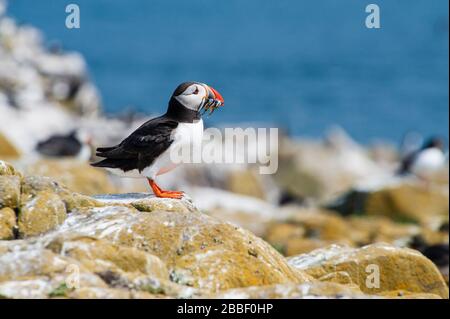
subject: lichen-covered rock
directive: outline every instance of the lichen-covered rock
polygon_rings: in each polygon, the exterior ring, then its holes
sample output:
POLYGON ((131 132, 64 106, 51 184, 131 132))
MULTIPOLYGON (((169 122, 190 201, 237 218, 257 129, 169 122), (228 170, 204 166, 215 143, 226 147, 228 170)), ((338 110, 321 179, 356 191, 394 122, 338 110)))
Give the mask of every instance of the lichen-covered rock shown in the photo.
POLYGON ((108 193, 112 193, 116 191, 116 189, 105 171, 103 170, 96 169, 87 163, 71 159, 62 159, 54 160, 49 159, 45 160, 41 160, 28 167, 27 172, 28 175, 36 175, 49 177, 70 189, 71 191, 86 195, 90 195, 108 193))
POLYGON ((234 170, 229 173, 227 180, 227 189, 234 193, 243 195, 250 196, 262 199, 266 199, 266 191, 263 186, 262 177, 258 173, 251 170, 234 170))
POLYGON ((17 176, 21 176, 21 175, 12 165, 7 162, 0 160, 0 176, 12 176, 10 175, 17 176))
POLYGON ((47 277, 38 277, 26 278, 19 280, 12 280, 0 281, 0 299, 4 298, 25 299, 39 299, 48 298, 50 292, 54 289, 49 281, 47 277))
POLYGON ((16 214, 11 208, 7 207, 5 208, 0 209, 0 240, 4 240, 13 239, 14 237, 14 230, 17 225, 16 220, 16 214))
POLYGON ((396 291, 392 291, 380 293, 379 295, 386 298, 405 299, 444 299, 440 296, 435 294, 425 293, 413 293, 406 291, 402 290, 398 290, 396 291))
POLYGON ((0 245, 0 296, 11 298, 46 298, 51 297, 52 292, 58 291, 61 296, 68 292, 71 288, 66 286, 72 284, 82 287, 107 287, 100 277, 88 271, 83 265, 79 264, 76 260, 55 254, 49 250, 44 248, 32 245, 23 241, 8 241, 7 244, 0 245))
POLYGON ((439 189, 435 190, 431 188, 426 188, 415 185, 402 185, 402 186, 385 189, 370 194, 367 198, 365 208, 365 212, 370 215, 382 215, 387 216, 395 220, 409 220, 425 224, 433 224, 436 219, 448 220, 449 210, 449 203, 448 190, 445 192, 439 189))
POLYGON ((402 247, 407 246, 412 241, 414 237, 422 233, 430 233, 430 237, 437 237, 437 232, 412 224, 394 222, 387 218, 382 216, 368 216, 364 217, 360 216, 353 216, 345 220, 348 224, 349 230, 352 234, 353 239, 359 246, 366 245, 377 242, 384 242, 393 244, 402 247))
POLYGON ((66 208, 64 203, 60 198, 60 197, 53 193, 43 191, 38 193, 30 199, 23 201, 18 218, 19 233, 21 237, 28 237, 42 234, 57 227, 63 223, 67 216, 66 208))
POLYGON ((404 222, 414 222, 429 226, 433 226, 448 221, 449 209, 449 198, 448 187, 443 188, 439 187, 429 187, 416 183, 402 183, 383 188, 379 190, 371 191, 360 190, 351 192, 339 200, 339 204, 331 205, 333 209, 337 210, 345 215, 352 214, 362 214, 374 216, 386 216, 393 220, 404 222))
POLYGON ((115 245, 103 240, 100 240, 94 237, 78 236, 71 237, 66 235, 55 238, 46 246, 55 253, 72 258, 83 264, 86 268, 95 273, 100 273, 108 271, 112 272, 119 269, 122 272, 133 273, 137 275, 148 275, 163 280, 169 280, 169 273, 165 265, 158 257, 132 247, 127 247, 115 245))
MULTIPOLYGON (((183 204, 190 208, 192 204, 186 200, 156 199, 149 197, 145 207, 153 207, 152 201, 158 201, 159 210, 148 212, 142 212, 126 206, 110 206, 95 208, 81 214, 72 213, 58 232, 74 232, 107 240, 113 243, 139 249, 155 255, 162 259, 169 269, 171 281, 181 284, 213 291, 230 288, 292 282, 305 282, 312 278, 293 270, 277 252, 266 243, 249 232, 196 211, 186 211, 186 207, 178 211, 173 211, 173 206, 183 204)), ((137 198, 141 202, 143 198, 137 198)))
POLYGON ((399 247, 410 247, 417 238, 421 238, 427 245, 448 243, 448 232, 443 232, 412 224, 394 222, 383 216, 348 216, 344 217, 331 211, 315 209, 290 209, 292 213, 284 220, 272 222, 263 237, 286 256, 291 256, 306 253, 316 249, 326 247, 332 244, 343 244, 349 246, 359 247, 378 242, 387 242, 399 247))
POLYGON ((0 158, 5 158, 12 159, 20 157, 20 153, 18 149, 0 132, 0 158))
POLYGON ((70 291, 67 295, 68 298, 79 299, 144 299, 167 298, 163 295, 156 295, 149 293, 137 291, 130 290, 123 288, 109 288, 87 287, 82 288, 70 291))
POLYGON ((310 209, 302 209, 294 208, 292 212, 291 216, 284 221, 273 222, 263 237, 286 256, 290 256, 309 252, 312 250, 326 246, 332 243, 337 243, 349 245, 355 244, 351 237, 358 235, 355 232, 350 230, 348 225, 344 219, 338 215, 326 210, 310 209))
POLYGON ((333 246, 317 250, 310 253, 289 258, 288 261, 292 266, 304 271, 319 280, 328 281, 332 278, 334 280, 345 277, 334 275, 340 273, 347 273, 346 280, 350 279, 352 284, 358 285, 362 291, 368 294, 377 294, 400 290, 412 293, 428 293, 438 295, 443 298, 448 298, 448 288, 436 266, 419 252, 408 248, 398 248, 385 244, 374 244, 357 249, 346 247, 333 246))
POLYGON ((7 207, 14 209, 18 208, 20 201, 20 185, 21 185, 19 176, 11 175, 0 175, 0 208, 7 207))
POLYGON ((22 196, 22 200, 26 200, 35 196, 39 193, 44 192, 56 194, 64 203, 67 211, 69 212, 75 209, 80 209, 88 207, 95 207, 102 206, 103 204, 91 197, 73 192, 66 187, 55 181, 47 177, 35 176, 27 176, 23 178, 21 188, 22 196))
POLYGON ((374 298, 374 297, 363 293, 356 287, 347 286, 329 282, 312 282, 314 283, 294 284, 282 284, 266 286, 239 288, 226 290, 213 295, 209 298, 224 299, 305 299, 319 298, 348 299, 361 299, 374 298))

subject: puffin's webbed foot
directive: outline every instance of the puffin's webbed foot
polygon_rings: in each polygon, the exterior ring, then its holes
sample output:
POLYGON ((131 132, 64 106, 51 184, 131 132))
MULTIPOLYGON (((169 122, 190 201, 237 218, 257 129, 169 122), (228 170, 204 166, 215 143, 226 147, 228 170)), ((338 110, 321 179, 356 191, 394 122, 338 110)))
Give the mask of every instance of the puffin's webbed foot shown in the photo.
POLYGON ((163 190, 158 186, 154 180, 150 179, 148 179, 149 184, 153 191, 156 197, 163 198, 167 198, 180 199, 183 197, 184 193, 185 192, 179 191, 173 191, 163 190))

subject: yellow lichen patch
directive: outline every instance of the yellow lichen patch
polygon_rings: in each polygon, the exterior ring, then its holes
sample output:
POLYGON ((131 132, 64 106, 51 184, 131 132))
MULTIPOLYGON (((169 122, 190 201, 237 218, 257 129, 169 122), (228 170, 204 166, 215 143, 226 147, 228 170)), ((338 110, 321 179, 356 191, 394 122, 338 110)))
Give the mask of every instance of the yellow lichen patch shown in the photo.
POLYGON ((172 279, 176 282, 214 291, 222 289, 293 281, 297 282, 308 279, 307 276, 301 276, 290 268, 279 254, 263 241, 250 233, 234 226, 216 220, 198 212, 165 212, 161 211, 146 215, 142 215, 137 222, 130 226, 131 231, 122 231, 118 234, 119 242, 127 245, 131 245, 149 251, 163 259, 172 270, 172 279))
POLYGON ((112 267, 116 267, 122 271, 144 275, 150 275, 162 279, 169 279, 169 274, 165 265, 158 257, 131 247, 126 247, 112 244, 106 241, 92 237, 82 236, 75 236, 71 237, 60 236, 52 241, 48 246, 53 251, 75 259, 84 265, 88 269, 94 272, 98 272, 112 269, 112 267))
POLYGON ((41 192, 53 193, 59 196, 64 203, 68 212, 69 212, 75 209, 80 209, 88 207, 98 207, 103 206, 103 204, 91 197, 73 192, 63 185, 47 177, 35 176, 27 176, 23 178, 21 186, 22 197, 24 201, 25 200, 33 197, 37 194, 41 192))
POLYGON ((289 263, 298 269, 303 270, 315 278, 325 280, 333 273, 346 272, 354 284, 358 285, 363 292, 370 294, 378 294, 391 291, 402 290, 412 293, 427 293, 439 295, 444 298, 448 298, 448 288, 442 276, 434 264, 428 259, 417 251, 405 248, 398 248, 385 244, 374 244, 358 249, 335 246, 314 251, 312 253, 289 258, 289 263))
POLYGON ((10 208, 6 207, 7 208, 0 209, 0 240, 14 239, 14 229, 16 226, 16 215, 14 211, 10 208))
POLYGON ((9 176, 13 175, 18 176, 20 177, 21 175, 12 165, 7 162, 0 160, 0 176, 9 176))
POLYGON ((67 215, 65 206, 62 200, 56 194, 47 192, 40 192, 34 197, 23 202, 21 206, 18 218, 19 233, 21 237, 27 237, 42 234, 57 227, 63 223, 67 215))
POLYGON ((442 190, 429 188, 422 186, 405 184, 400 186, 388 188, 372 193, 368 194, 365 206, 365 212, 370 215, 380 215, 387 216, 394 220, 409 221, 418 222, 424 224, 430 224, 434 223, 436 219, 448 221, 449 209, 449 201, 448 192, 443 192, 442 190))
POLYGON ((9 208, 15 209, 19 206, 20 202, 20 176, 0 176, 0 208, 7 207, 11 207, 9 208))

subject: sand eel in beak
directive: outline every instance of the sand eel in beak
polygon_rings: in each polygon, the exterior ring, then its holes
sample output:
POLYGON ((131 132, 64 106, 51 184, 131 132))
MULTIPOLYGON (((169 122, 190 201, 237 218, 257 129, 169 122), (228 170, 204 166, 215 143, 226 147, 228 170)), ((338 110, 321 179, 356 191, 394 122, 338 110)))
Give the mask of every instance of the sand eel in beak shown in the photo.
POLYGON ((421 178, 425 178, 435 173, 444 167, 447 160, 447 156, 444 152, 444 142, 441 138, 433 137, 423 144, 423 145, 420 149, 413 152, 404 158, 398 172, 401 175, 412 174, 421 178))
POLYGON ((175 168, 178 164, 172 163, 170 154, 183 147, 192 146, 195 152, 201 144, 203 136, 203 122, 200 116, 206 112, 212 113, 217 108, 224 105, 224 99, 215 89, 203 83, 195 82, 186 82, 179 85, 170 98, 167 111, 164 115, 147 121, 119 144, 112 147, 97 148, 97 156, 106 158, 99 162, 91 164, 96 167, 103 167, 119 175, 130 177, 146 177, 156 197, 173 198, 179 198, 183 197, 183 192, 162 190, 155 182, 156 176, 163 174, 175 168))

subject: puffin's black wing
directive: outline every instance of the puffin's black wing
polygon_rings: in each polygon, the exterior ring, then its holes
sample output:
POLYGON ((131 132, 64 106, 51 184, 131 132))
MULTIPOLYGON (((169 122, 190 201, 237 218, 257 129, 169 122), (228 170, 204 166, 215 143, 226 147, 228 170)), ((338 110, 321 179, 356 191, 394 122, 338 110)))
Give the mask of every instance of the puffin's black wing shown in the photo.
POLYGON ((135 169, 141 171, 152 164, 157 157, 167 150, 173 141, 171 137, 172 131, 178 126, 178 122, 169 119, 162 116, 146 122, 118 145, 111 147, 98 148, 96 155, 105 159, 92 165, 96 167, 118 168, 125 172, 135 169))

